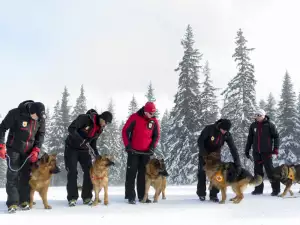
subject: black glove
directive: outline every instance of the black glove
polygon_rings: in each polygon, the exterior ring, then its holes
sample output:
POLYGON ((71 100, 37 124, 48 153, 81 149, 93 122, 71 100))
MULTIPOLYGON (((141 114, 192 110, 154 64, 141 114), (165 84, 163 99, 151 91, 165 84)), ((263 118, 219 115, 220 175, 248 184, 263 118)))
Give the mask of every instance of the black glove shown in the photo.
POLYGON ((240 175, 242 171, 242 167, 240 165, 236 165, 236 169, 237 175, 238 177, 240 175))
POLYGON ((245 153, 246 158, 250 159, 250 154, 248 151, 246 152, 245 153))
POLYGON ((132 150, 131 144, 129 143, 125 148, 126 152, 131 152, 132 150))

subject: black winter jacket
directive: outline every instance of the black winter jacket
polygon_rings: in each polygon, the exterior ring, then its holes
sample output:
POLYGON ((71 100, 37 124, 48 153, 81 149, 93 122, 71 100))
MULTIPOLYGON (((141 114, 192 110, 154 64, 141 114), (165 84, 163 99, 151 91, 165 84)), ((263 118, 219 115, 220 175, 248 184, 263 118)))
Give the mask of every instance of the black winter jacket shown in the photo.
POLYGON ((254 152, 261 153, 272 153, 274 149, 278 149, 279 147, 279 135, 277 130, 274 124, 270 121, 268 116, 265 116, 265 117, 264 121, 260 123, 256 121, 252 123, 249 129, 249 132, 246 146, 245 151, 246 154, 250 152, 251 147, 252 147, 254 152))
POLYGON ((9 111, 5 118, 3 120, 0 125, 0 143, 5 144, 5 133, 9 128, 9 132, 6 144, 7 148, 17 152, 26 152, 30 153, 33 147, 41 148, 44 141, 45 131, 45 120, 35 120, 31 118, 29 111, 30 106, 34 101, 29 100, 23 102, 19 104, 18 108, 15 108, 9 111))
POLYGON ((224 144, 226 142, 229 148, 235 164, 239 167, 241 165, 239 155, 238 156, 238 151, 235 145, 232 137, 230 132, 225 132, 227 133, 223 135, 219 129, 218 130, 218 125, 222 120, 223 119, 219 120, 215 123, 210 125, 207 125, 202 131, 198 139, 199 155, 200 156, 204 156, 209 154, 213 152, 220 151, 224 144))
POLYGON ((92 114, 82 114, 77 117, 71 124, 68 128, 69 135, 66 139, 66 147, 80 151, 87 151, 89 150, 87 146, 86 145, 88 142, 93 149, 96 155, 99 155, 99 153, 96 146, 97 140, 102 132, 103 130, 102 128, 98 126, 99 116, 99 115, 95 113, 90 113, 92 114), (95 128, 96 130, 93 129, 95 128))

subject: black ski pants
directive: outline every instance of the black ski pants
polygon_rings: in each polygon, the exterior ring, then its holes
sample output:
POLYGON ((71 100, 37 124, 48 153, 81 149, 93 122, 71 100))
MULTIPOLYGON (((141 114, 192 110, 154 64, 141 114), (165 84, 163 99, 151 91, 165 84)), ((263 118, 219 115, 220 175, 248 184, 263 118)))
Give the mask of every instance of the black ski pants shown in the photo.
POLYGON ((128 152, 127 163, 126 177, 125 186, 125 199, 134 200, 136 199, 135 185, 136 175, 137 177, 137 190, 138 198, 139 200, 143 199, 145 191, 145 179, 146 165, 151 157, 148 155, 143 155, 130 152, 128 152))
MULTIPOLYGON (((271 153, 259 153, 255 152, 253 153, 254 163, 254 175, 259 175, 263 177, 264 177, 264 173, 263 168, 264 167, 268 178, 271 184, 271 186, 273 190, 273 192, 280 192, 280 181, 276 180, 277 181, 274 181, 273 176, 273 168, 274 170, 272 158, 270 154, 271 153)), ((255 188, 255 192, 258 193, 263 193, 264 185, 264 183, 262 183, 262 184, 256 187, 255 188)))
POLYGON ((77 179, 78 174, 77 167, 78 162, 79 162, 83 171, 83 183, 82 188, 81 197, 83 200, 88 199, 92 199, 92 194, 93 186, 91 180, 89 171, 92 165, 92 160, 90 155, 88 151, 85 152, 76 150, 77 149, 72 149, 67 146, 66 146, 64 155, 65 165, 67 172, 67 199, 68 201, 73 200, 77 200, 79 196, 78 192, 77 179))
MULTIPOLYGON (((197 192, 196 192, 199 197, 205 197, 206 195, 206 174, 204 170, 205 161, 204 160, 202 156, 199 156, 198 167, 198 173, 197 175, 198 179, 197 188, 197 192)), ((219 192, 219 190, 213 186, 211 190, 209 195, 211 198, 215 198, 219 192)))
POLYGON ((30 187, 29 182, 31 170, 31 163, 29 159, 26 162, 22 168, 18 171, 13 171, 19 169, 23 164, 28 156, 27 154, 16 152, 9 148, 7 150, 8 157, 7 158, 7 165, 8 165, 6 177, 7 177, 6 187, 7 199, 6 205, 9 207, 13 205, 18 205, 28 201, 29 204, 30 198, 30 187))

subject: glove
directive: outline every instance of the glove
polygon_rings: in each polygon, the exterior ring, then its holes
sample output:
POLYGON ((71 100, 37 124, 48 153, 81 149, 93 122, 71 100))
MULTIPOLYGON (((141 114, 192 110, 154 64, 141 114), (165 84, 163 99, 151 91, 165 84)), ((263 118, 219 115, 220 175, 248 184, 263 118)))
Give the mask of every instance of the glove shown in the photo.
POLYGON ((132 150, 131 144, 129 143, 125 148, 126 152, 131 152, 132 150))
POLYGON ((37 162, 38 158, 38 153, 39 155, 40 149, 38 147, 34 147, 32 150, 32 151, 30 155, 31 155, 30 160, 32 163, 33 163, 37 162))
POLYGON ((0 144, 0 158, 5 159, 6 159, 6 145, 4 144, 0 144))
POLYGON ((273 154, 277 156, 278 156, 278 149, 276 148, 275 147, 272 153, 273 154))
POLYGON ((245 152, 245 157, 249 159, 250 159, 250 154, 247 150, 247 152, 245 152))
POLYGON ((240 175, 242 171, 242 168, 239 164, 236 168, 237 174, 238 177, 240 175))
POLYGON ((85 139, 81 142, 80 147, 82 147, 82 146, 87 144, 88 143, 90 139, 88 138, 85 139))

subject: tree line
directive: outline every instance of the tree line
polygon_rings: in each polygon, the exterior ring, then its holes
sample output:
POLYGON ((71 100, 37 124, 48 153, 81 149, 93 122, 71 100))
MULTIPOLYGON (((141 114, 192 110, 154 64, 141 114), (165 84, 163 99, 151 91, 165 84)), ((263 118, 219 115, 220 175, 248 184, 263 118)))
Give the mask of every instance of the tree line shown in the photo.
MULTIPOLYGON (((158 111, 156 115, 161 125, 161 137, 155 155, 165 159, 170 176, 167 181, 171 184, 194 184, 197 180, 198 154, 197 140, 204 126, 213 123, 219 118, 227 118, 231 120, 233 125, 231 132, 239 153, 243 167, 253 172, 253 164, 244 155, 244 150, 250 125, 254 121, 253 116, 258 107, 264 109, 279 131, 280 139, 279 157, 275 159, 275 164, 290 163, 297 163, 300 158, 300 92, 298 96, 294 90, 293 83, 287 70, 284 75, 280 99, 277 101, 271 92, 267 99, 256 100, 256 89, 255 68, 251 60, 250 54, 254 49, 247 46, 247 41, 241 29, 238 30, 235 40, 236 47, 233 52, 232 57, 237 66, 237 73, 227 84, 225 89, 221 92, 222 106, 218 104, 218 88, 214 87, 211 77, 211 70, 208 60, 204 60, 203 54, 196 46, 192 27, 188 25, 181 43, 183 50, 183 55, 179 64, 175 67, 175 71, 178 75, 178 87, 174 99, 173 107, 162 113, 158 111)), ((87 107, 83 85, 74 107, 69 106, 70 94, 65 86, 61 99, 55 105, 51 114, 48 107, 46 124, 47 128, 44 145, 42 151, 49 152, 56 152, 58 156, 58 165, 63 169, 61 173, 53 177, 52 186, 66 185, 66 173, 64 163, 64 141, 68 133, 67 129, 71 122, 78 115, 86 112, 91 107, 87 107)), ((121 136, 121 131, 125 121, 118 121, 115 115, 115 107, 112 98, 105 110, 111 111, 114 116, 113 123, 108 126, 98 140, 97 147, 100 153, 113 155, 116 165, 110 169, 110 185, 124 185, 126 170, 126 164, 127 156, 125 152, 121 136)), ((142 106, 138 104, 134 95, 128 105, 128 117, 142 106)), ((151 81, 145 93, 145 101, 156 101, 154 90, 151 81)), ((5 186, 6 161, 0 161, 0 185, 5 186)), ((228 161, 232 159, 226 144, 222 154, 223 160, 228 161)), ((79 185, 82 181, 82 170, 78 167, 79 185)))

